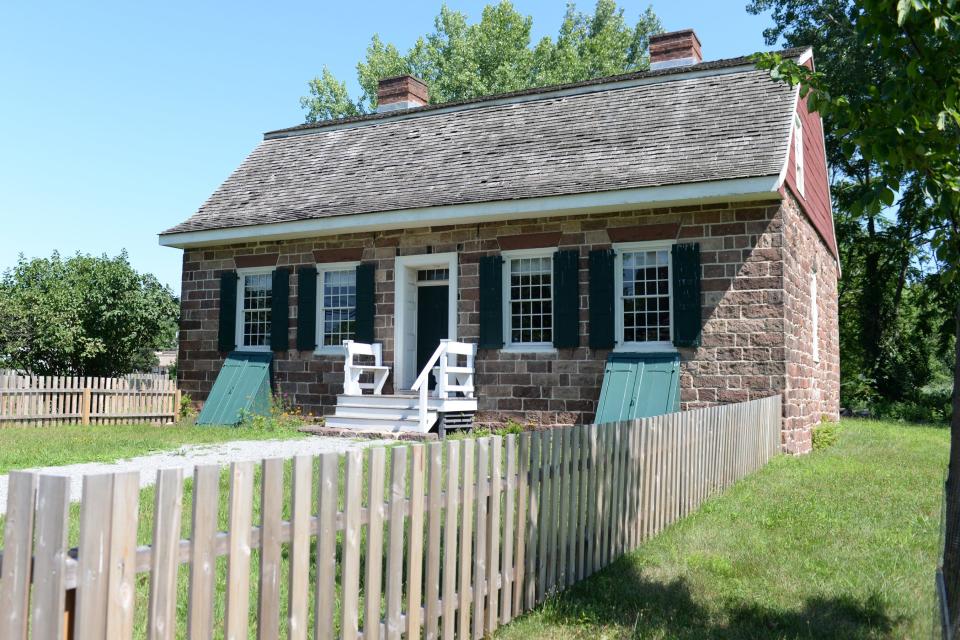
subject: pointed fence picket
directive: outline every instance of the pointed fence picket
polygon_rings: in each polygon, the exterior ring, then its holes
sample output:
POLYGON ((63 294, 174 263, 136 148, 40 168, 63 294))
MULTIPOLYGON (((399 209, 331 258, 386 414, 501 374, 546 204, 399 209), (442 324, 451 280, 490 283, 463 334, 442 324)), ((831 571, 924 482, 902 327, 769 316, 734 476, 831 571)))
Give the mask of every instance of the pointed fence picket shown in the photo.
POLYGON ((119 378, 26 376, 10 373, 0 373, 0 428, 13 425, 40 426, 47 424, 104 424, 143 423, 162 424, 175 420, 179 412, 180 394, 175 381, 154 374, 119 378))
POLYGON ((229 638, 481 638, 552 595, 604 568, 739 479, 765 465, 778 450, 782 403, 779 396, 622 423, 569 427, 523 434, 296 458, 233 463, 229 468, 202 466, 195 470, 191 494, 180 471, 160 470, 148 514, 138 522, 137 476, 129 473, 85 477, 79 516, 79 547, 68 549, 68 488, 66 479, 21 472, 11 473, 5 527, 6 548, 0 556, 0 637, 13 639, 86 637, 206 638, 221 634, 229 638))

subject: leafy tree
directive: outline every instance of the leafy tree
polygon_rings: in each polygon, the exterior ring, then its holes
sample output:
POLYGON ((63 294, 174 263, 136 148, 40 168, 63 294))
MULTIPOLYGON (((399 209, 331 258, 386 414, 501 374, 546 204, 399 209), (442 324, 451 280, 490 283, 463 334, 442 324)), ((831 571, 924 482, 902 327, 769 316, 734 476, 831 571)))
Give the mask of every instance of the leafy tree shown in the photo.
POLYGON ((321 75, 309 82, 310 95, 300 98, 309 123, 372 112, 377 107, 377 83, 382 78, 409 73, 424 80, 430 88, 430 102, 441 103, 559 83, 572 82, 648 68, 647 48, 649 36, 662 31, 660 22, 650 7, 630 26, 614 0, 598 0, 593 14, 579 12, 573 3, 568 4, 557 38, 545 37, 533 46, 531 42, 532 18, 519 13, 508 0, 503 0, 498 4, 485 6, 479 23, 470 24, 466 15, 444 5, 435 19, 433 32, 423 36, 404 54, 375 34, 367 49, 365 60, 356 65, 362 95, 356 100, 350 99, 344 83, 338 80, 324 67, 321 75))
MULTIPOLYGON (((956 296, 960 258, 960 56, 960 9, 955 0, 858 0, 853 4, 830 2, 831 19, 839 21, 836 6, 844 8, 860 52, 886 71, 876 84, 866 80, 862 91, 849 95, 835 91, 823 71, 802 67, 773 53, 759 56, 760 65, 771 69, 774 77, 799 85, 809 98, 809 105, 830 119, 832 131, 840 138, 839 151, 844 158, 870 164, 873 176, 858 198, 864 211, 876 211, 894 204, 905 189, 916 201, 910 208, 911 224, 929 240, 935 258, 942 267, 940 274, 945 296, 954 303, 954 331, 960 334, 960 305, 956 296)), ((946 523, 943 571, 947 602, 955 629, 960 616, 960 340, 955 340, 953 408, 949 465, 946 487, 946 523)), ((777 5, 795 17, 799 8, 810 4, 788 0, 777 5)))
POLYGON ((179 304, 169 287, 162 285, 153 275, 136 273, 124 252, 115 258, 78 255, 65 259, 55 252, 51 257, 28 260, 21 256, 16 266, 4 273, 0 285, 0 366, 20 369, 38 375, 114 376, 147 369, 156 364, 155 350, 172 346, 176 336, 179 304))
MULTIPOLYGON (((905 295, 908 289, 924 289, 930 276, 941 267, 929 249, 930 232, 923 224, 929 204, 924 196, 923 183, 914 172, 905 172, 894 193, 886 188, 879 163, 861 151, 857 138, 829 111, 823 112, 827 154, 832 173, 832 188, 843 275, 840 285, 840 334, 843 399, 845 406, 876 400, 895 401, 918 400, 919 389, 933 377, 931 362, 943 358, 945 340, 914 340, 915 325, 905 321, 919 312, 932 312, 928 296, 905 295), (910 307, 922 303, 924 310, 910 307)), ((763 33, 770 46, 782 40, 790 46, 813 46, 824 87, 834 96, 843 96, 853 109, 868 108, 876 99, 874 91, 901 71, 896 62, 877 55, 873 41, 862 37, 857 25, 862 8, 852 0, 753 0, 747 9, 753 13, 770 11, 775 24, 763 33)))

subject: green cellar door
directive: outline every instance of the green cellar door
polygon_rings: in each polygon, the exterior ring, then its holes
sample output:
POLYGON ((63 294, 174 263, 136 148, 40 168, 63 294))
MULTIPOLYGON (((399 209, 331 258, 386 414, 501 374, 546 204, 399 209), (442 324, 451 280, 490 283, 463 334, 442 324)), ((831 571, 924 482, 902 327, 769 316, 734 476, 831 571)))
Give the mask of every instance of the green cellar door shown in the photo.
POLYGON ((272 358, 272 353, 254 353, 232 352, 227 356, 201 412, 196 421, 197 425, 235 425, 241 423, 244 413, 263 415, 268 415, 270 408, 271 378, 270 374, 272 358))
POLYGON ((679 355, 674 353, 640 354, 615 353, 610 355, 606 364, 595 423, 599 424, 660 415, 679 410, 679 355))

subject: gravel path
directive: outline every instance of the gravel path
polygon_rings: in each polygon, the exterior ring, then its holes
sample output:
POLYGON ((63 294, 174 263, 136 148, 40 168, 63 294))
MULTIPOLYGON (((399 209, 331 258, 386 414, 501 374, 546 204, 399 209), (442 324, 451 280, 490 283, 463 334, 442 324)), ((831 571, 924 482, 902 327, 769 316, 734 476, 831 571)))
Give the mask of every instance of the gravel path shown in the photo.
MULTIPOLYGON (((174 450, 141 456, 110 463, 85 463, 55 467, 36 468, 30 470, 49 475, 68 476, 71 481, 71 501, 80 501, 83 475, 129 471, 139 471, 141 488, 154 484, 158 470, 169 468, 183 468, 185 477, 192 477, 194 465, 215 464, 221 465, 237 461, 259 460, 264 458, 289 457, 296 455, 314 455, 331 452, 344 452, 352 449, 363 448, 383 443, 378 441, 312 436, 304 439, 288 440, 232 441, 218 444, 186 445, 174 450)), ((4 514, 6 510, 8 475, 0 475, 0 514, 4 514)))

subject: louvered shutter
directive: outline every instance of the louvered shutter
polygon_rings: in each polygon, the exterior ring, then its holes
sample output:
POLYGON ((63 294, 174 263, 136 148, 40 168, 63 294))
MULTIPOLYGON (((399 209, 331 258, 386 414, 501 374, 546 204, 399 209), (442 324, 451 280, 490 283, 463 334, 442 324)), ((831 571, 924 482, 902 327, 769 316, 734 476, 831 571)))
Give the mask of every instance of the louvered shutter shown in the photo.
POLYGON ((615 256, 613 250, 609 249, 592 250, 589 255, 589 344, 591 348, 600 349, 614 348, 615 344, 614 289, 615 273, 615 256))
POLYGON ((355 337, 356 341, 369 344, 374 342, 375 291, 374 265, 370 264, 361 264, 356 267, 356 308, 355 337))
POLYGON ((553 261, 553 345, 558 348, 574 348, 579 346, 579 250, 556 251, 553 261))
POLYGON ((298 269, 297 340, 297 349, 303 351, 313 351, 316 347, 317 297, 317 269, 311 266, 298 269))
POLYGON ((218 350, 222 352, 230 352, 237 348, 236 323, 238 276, 235 271, 227 271, 221 274, 220 287, 220 299, 218 337, 218 350))
POLYGON ((479 265, 480 311, 479 348, 490 349, 499 349, 503 347, 502 286, 502 270, 503 260, 500 255, 481 257, 479 265))
POLYGON ((699 243, 673 245, 672 251, 672 293, 674 332, 673 345, 683 347, 694 347, 700 345, 701 325, 701 272, 699 243))

